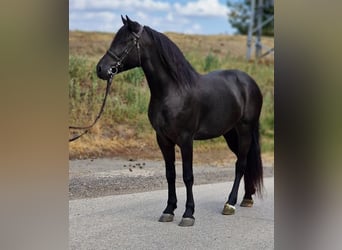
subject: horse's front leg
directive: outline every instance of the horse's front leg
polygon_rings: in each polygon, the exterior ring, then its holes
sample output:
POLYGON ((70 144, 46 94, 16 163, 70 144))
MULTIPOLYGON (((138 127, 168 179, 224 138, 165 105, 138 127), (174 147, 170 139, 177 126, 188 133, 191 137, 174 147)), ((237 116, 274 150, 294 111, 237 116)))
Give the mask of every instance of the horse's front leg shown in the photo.
POLYGON ((169 222, 173 221, 174 215, 174 211, 177 207, 177 202, 175 182, 176 178, 175 163, 175 144, 168 140, 168 139, 161 137, 157 135, 157 141, 163 155, 164 161, 165 159, 166 176, 168 184, 168 197, 167 206, 163 212, 162 216, 159 219, 160 222, 169 222))
POLYGON ((195 206, 194 201, 192 189, 193 184, 194 180, 193 175, 193 161, 192 163, 193 157, 193 142, 192 138, 188 138, 190 139, 184 141, 180 146, 181 148, 181 152, 183 167, 183 180, 185 184, 186 188, 186 208, 181 221, 178 226, 193 226, 195 221, 195 219, 193 215, 195 206))

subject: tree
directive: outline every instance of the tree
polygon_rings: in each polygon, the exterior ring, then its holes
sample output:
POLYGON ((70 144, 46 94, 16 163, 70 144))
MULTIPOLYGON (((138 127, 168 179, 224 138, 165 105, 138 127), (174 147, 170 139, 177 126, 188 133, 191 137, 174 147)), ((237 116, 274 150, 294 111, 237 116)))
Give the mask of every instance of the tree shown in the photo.
MULTIPOLYGON (((237 29, 238 34, 248 34, 248 29, 250 16, 251 0, 227 0, 227 4, 231 12, 228 15, 228 20, 232 26, 237 29)), ((263 21, 267 19, 270 15, 274 15, 274 5, 273 0, 264 0, 263 17, 263 21)), ((274 36, 274 21, 272 21, 263 27, 263 35, 268 36, 274 36)), ((256 2, 256 6, 258 5, 256 2)), ((256 24, 256 20, 255 21, 256 24)))

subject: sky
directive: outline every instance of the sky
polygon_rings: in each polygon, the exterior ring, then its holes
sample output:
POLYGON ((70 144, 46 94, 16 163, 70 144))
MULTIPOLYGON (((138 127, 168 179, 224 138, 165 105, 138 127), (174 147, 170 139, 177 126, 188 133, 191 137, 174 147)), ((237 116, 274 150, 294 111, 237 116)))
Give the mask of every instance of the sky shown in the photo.
POLYGON ((227 15, 229 10, 226 4, 227 0, 192 0, 188 1, 184 0, 69 0, 69 30, 97 31, 108 32, 115 32, 122 26, 121 15, 128 15, 130 19, 137 21, 141 24, 149 26, 154 29, 161 32, 176 32, 190 34, 233 34, 234 30, 229 23, 227 15))

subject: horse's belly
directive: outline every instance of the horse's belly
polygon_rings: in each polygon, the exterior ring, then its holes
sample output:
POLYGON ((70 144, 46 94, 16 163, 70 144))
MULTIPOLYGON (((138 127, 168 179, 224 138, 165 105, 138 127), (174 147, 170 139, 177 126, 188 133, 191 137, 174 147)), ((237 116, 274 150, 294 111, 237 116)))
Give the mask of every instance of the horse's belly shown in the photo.
POLYGON ((203 140, 215 138, 225 134, 226 133, 233 128, 233 124, 229 125, 231 126, 228 125, 224 127, 204 127, 200 129, 195 133, 194 138, 196 140, 203 140))
POLYGON ((194 140, 203 140, 218 137, 225 134, 233 128, 240 119, 242 115, 241 109, 236 109, 236 111, 228 110, 225 112, 217 112, 217 110, 209 112, 200 119, 200 122, 197 130, 194 135, 194 140))
POLYGON ((194 139, 195 140, 205 140, 215 138, 220 136, 223 134, 212 134, 199 132, 195 134, 194 139))

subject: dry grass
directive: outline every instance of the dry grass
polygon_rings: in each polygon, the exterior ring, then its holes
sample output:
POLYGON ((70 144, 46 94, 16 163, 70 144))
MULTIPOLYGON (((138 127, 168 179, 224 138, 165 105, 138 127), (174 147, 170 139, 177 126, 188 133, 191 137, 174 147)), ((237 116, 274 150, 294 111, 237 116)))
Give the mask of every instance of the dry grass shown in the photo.
MULTIPOLYGON (((228 55, 235 57, 245 57, 246 51, 246 36, 242 35, 191 35, 167 32, 166 35, 186 54, 193 52, 201 56, 206 56, 211 52, 217 57, 222 58, 228 55)), ((69 36, 69 53, 72 55, 79 55, 99 58, 99 56, 102 56, 108 48, 115 34, 108 33, 90 32, 70 31, 69 36)), ((274 48, 274 38, 268 37, 263 37, 262 40, 263 44, 270 48, 274 48)), ((273 62, 273 56, 267 56, 265 61, 269 62, 269 61, 273 62)))

